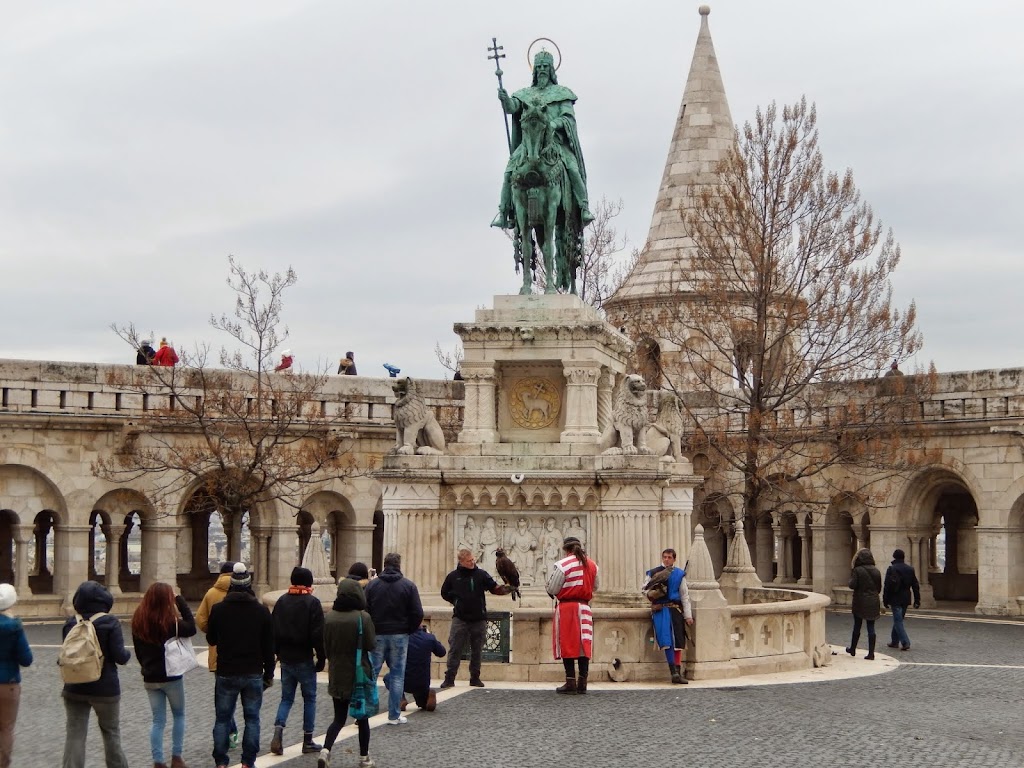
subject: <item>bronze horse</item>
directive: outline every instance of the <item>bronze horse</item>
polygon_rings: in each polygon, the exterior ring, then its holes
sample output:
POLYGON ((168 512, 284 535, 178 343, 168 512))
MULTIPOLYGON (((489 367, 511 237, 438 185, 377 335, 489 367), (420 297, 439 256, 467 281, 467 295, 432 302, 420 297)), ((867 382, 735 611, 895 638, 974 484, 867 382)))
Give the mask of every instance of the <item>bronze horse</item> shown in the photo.
POLYGON ((528 102, 523 103, 521 118, 522 140, 514 155, 511 180, 517 231, 517 263, 523 267, 523 284, 519 294, 530 294, 537 265, 535 243, 544 261, 545 293, 556 293, 558 289, 575 293, 575 267, 572 244, 578 234, 568 223, 573 220, 569 210, 572 198, 568 174, 553 144, 554 130, 549 119, 547 105, 528 102))

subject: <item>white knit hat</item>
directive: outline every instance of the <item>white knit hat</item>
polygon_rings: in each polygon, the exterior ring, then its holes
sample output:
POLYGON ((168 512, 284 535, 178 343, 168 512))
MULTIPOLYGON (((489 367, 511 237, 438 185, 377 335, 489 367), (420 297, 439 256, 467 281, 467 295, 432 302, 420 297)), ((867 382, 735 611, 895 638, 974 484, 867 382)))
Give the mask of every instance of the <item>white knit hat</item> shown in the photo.
POLYGON ((5 611, 14 606, 17 601, 17 594, 15 589, 10 583, 0 583, 0 611, 5 611))
POLYGON ((244 562, 236 562, 233 567, 230 581, 230 585, 234 587, 250 587, 252 583, 252 578, 244 562))

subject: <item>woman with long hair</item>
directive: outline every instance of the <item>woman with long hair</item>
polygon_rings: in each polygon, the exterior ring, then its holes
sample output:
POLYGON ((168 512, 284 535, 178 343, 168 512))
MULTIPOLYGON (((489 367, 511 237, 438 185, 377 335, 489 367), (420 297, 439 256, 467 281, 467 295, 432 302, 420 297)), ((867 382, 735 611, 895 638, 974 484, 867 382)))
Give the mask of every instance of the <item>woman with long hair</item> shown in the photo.
POLYGON ((169 703, 173 718, 172 733, 172 757, 170 768, 187 768, 182 758, 185 729, 185 693, 182 675, 170 677, 166 674, 164 650, 166 641, 175 637, 190 637, 196 634, 196 625, 191 610, 181 595, 175 596, 172 586, 162 582, 155 582, 148 588, 132 619, 132 633, 136 656, 140 664, 153 718, 150 734, 151 750, 155 768, 168 768, 164 761, 164 734, 166 722, 166 708, 169 703))
POLYGON ((565 684, 555 689, 558 694, 586 694, 593 639, 593 618, 589 603, 598 587, 598 566, 593 560, 588 558, 579 540, 573 536, 563 540, 562 551, 565 556, 550 567, 546 587, 547 593, 556 599, 552 632, 554 659, 562 659, 566 677, 565 684), (579 677, 576 676, 576 665, 578 661, 579 677))
POLYGON ((846 650, 851 656, 855 656, 860 635, 862 622, 867 622, 868 652, 864 659, 873 660, 876 641, 875 622, 880 614, 880 601, 879 594, 882 589, 882 579, 870 549, 862 548, 856 554, 853 560, 849 588, 853 590, 852 607, 854 622, 851 644, 846 650))

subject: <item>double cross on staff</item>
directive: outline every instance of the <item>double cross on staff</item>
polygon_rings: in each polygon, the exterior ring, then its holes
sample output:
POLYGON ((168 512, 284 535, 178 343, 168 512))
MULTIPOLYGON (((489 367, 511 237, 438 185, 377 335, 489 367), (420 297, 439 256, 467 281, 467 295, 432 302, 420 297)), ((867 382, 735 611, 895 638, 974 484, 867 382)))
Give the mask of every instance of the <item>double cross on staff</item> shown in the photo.
MULTIPOLYGON (((488 60, 495 60, 495 73, 499 85, 499 89, 503 89, 502 79, 503 71, 500 67, 500 59, 505 58, 505 54, 499 52, 504 48, 497 44, 496 38, 492 38, 492 46, 486 49, 494 54, 487 56, 488 60)), ((507 114, 502 106, 503 117, 508 147, 510 155, 512 151, 510 133, 507 114)))

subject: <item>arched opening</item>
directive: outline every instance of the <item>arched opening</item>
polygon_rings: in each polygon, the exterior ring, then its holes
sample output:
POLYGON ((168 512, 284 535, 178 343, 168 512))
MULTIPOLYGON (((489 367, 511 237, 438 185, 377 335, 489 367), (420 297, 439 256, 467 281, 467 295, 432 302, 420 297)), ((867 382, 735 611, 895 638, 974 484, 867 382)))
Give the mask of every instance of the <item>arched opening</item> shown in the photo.
POLYGON ((311 513, 304 509, 299 511, 296 518, 297 530, 297 534, 296 547, 294 555, 294 560, 297 564, 301 562, 307 546, 310 540, 312 527, 315 520, 311 513))
POLYGON ((978 556, 977 535, 978 513, 973 497, 962 487, 946 487, 941 490, 935 501, 932 513, 932 535, 929 540, 930 546, 928 576, 935 600, 978 602, 978 556))
POLYGON ((53 594, 55 561, 54 554, 54 530, 57 524, 56 514, 49 510, 43 510, 37 514, 34 520, 33 543, 29 552, 30 568, 29 584, 32 594, 53 594))
POLYGON ((0 582, 15 584, 16 550, 14 532, 15 527, 18 523, 18 518, 13 510, 0 510, 0 582))
POLYGON ((356 514, 349 500, 339 493, 331 491, 322 491, 314 494, 306 500, 297 518, 299 553, 304 553, 311 534, 311 526, 315 520, 319 525, 321 538, 327 555, 332 575, 336 578, 347 574, 349 566, 360 558, 359 533, 356 523, 356 514))
POLYGON ((1012 613, 1015 607, 1024 612, 1024 602, 1020 601, 1018 596, 1024 596, 1024 496, 1019 496, 1012 506, 1007 526, 1008 578, 1008 594, 1012 613))
POLYGON ((732 511, 727 501, 721 497, 712 497, 700 504, 694 527, 699 523, 704 526, 704 538, 710 554, 715 576, 719 577, 727 563, 731 524, 732 511))
POLYGON ((379 572, 383 570, 384 542, 384 515, 382 507, 378 502, 378 507, 375 511, 373 517, 374 530, 373 533, 372 556, 372 567, 379 572))
POLYGON ((636 349, 637 371, 644 379, 649 389, 659 389, 662 385, 662 370, 661 349, 657 341, 649 337, 640 340, 636 349))
POLYGON ((216 579, 220 566, 222 553, 226 553, 226 540, 220 515, 213 499, 203 490, 193 494, 186 504, 180 518, 180 530, 184 535, 179 535, 179 549, 177 581, 182 594, 187 600, 200 600, 216 579))
POLYGON ((105 512, 95 508, 90 514, 89 523, 89 553, 88 576, 90 580, 105 582, 107 553, 107 538, 106 534, 110 529, 110 520, 105 512))
POLYGON ((138 511, 132 511, 124 517, 124 524, 119 537, 119 547, 120 551, 118 581, 120 587, 123 592, 141 592, 141 570, 143 554, 142 533, 142 517, 138 511))
POLYGON ((773 549, 776 563, 775 568, 775 583, 790 585, 795 584, 802 576, 802 540, 798 534, 796 514, 790 511, 780 511, 775 514, 773 549))

